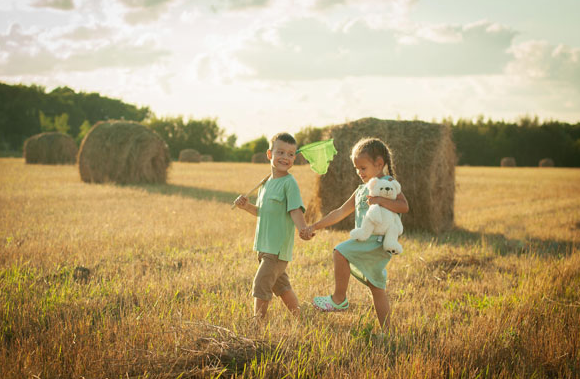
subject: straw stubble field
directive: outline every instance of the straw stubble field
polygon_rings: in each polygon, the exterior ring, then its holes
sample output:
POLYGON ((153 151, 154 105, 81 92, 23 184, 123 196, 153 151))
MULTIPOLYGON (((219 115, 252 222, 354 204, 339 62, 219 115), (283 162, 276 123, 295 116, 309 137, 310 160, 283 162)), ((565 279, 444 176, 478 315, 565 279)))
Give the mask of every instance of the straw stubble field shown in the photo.
MULTIPOLYGON (((319 314, 309 304, 313 296, 331 292, 332 283, 331 247, 348 236, 347 232, 322 231, 311 242, 297 241, 289 273, 302 304, 302 316, 294 320, 277 300, 272 303, 268 324, 259 327, 252 318, 251 282, 257 263, 251 250, 255 220, 244 211, 230 210, 230 202, 237 194, 253 187, 269 170, 264 164, 173 163, 167 184, 136 186, 82 183, 75 166, 25 165, 22 159, 0 159, 0 376, 4 378, 228 377, 392 377, 396 378, 579 377, 580 345, 580 169, 499 168, 458 167, 456 182, 456 230, 436 236, 420 232, 407 232, 401 239, 406 252, 389 262, 389 290, 392 306, 392 334, 385 340, 376 337, 377 328, 369 291, 353 279, 348 293, 353 309, 341 314, 319 314)), ((306 204, 313 193, 315 174, 303 165, 292 169, 301 187, 306 204)))

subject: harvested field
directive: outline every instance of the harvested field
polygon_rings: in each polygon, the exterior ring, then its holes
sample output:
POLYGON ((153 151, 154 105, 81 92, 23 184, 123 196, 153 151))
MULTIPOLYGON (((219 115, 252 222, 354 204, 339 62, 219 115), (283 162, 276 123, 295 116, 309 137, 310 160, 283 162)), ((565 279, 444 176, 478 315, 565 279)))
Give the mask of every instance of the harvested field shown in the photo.
MULTIPOLYGON (((347 231, 323 230, 310 241, 296 240, 293 260, 287 269, 303 313, 298 320, 289 315, 278 298, 270 304, 268 323, 259 326, 252 317, 251 282, 258 264, 252 246, 256 219, 241 210, 230 210, 231 201, 261 180, 270 168, 266 165, 201 162, 195 165, 175 162, 165 184, 117 185, 112 183, 90 184, 80 181, 75 166, 25 165, 24 159, 2 158, 0 164, 0 377, 4 378, 169 378, 229 377, 252 378, 308 377, 341 378, 391 377, 400 378, 574 378, 579 376, 580 337, 580 169, 457 167, 455 190, 455 229, 435 235, 424 231, 407 232, 400 239, 406 253, 390 260, 388 290, 393 313, 391 335, 381 339, 368 288, 351 279, 348 293, 351 310, 338 314, 319 313, 310 306, 313 297, 332 292, 332 247, 349 236, 347 231), (552 191, 545 191, 545 181, 553 183, 552 191)), ((316 176, 306 165, 292 168, 307 204, 314 195, 316 176)))

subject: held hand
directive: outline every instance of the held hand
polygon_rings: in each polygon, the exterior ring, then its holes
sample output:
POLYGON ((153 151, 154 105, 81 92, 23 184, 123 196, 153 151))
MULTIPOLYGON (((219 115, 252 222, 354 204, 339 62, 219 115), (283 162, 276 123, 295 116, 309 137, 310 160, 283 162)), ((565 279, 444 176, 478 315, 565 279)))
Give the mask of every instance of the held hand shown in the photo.
POLYGON ((234 202, 234 203, 238 208, 242 209, 246 209, 247 205, 248 205, 249 201, 248 197, 241 195, 239 196, 238 196, 234 202))
POLYGON ((382 198, 379 196, 367 196, 367 203, 368 205, 379 204, 379 200, 382 198))
POLYGON ((300 230, 300 237, 304 240, 310 240, 315 234, 313 229, 312 226, 308 226, 300 230))

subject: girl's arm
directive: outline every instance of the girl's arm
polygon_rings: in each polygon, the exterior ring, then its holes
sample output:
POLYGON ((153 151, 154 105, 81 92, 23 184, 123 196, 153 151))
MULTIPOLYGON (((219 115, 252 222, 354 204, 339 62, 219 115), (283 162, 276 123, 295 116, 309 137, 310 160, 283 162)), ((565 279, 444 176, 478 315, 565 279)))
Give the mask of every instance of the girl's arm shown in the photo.
POLYGON ((345 218, 352 213, 355 209, 355 198, 356 190, 345 203, 340 207, 332 211, 327 215, 321 219, 310 226, 313 231, 317 230, 322 229, 335 224, 339 222, 345 218))
POLYGON ((409 209, 408 203, 403 193, 402 192, 397 195, 396 200, 393 200, 378 196, 368 196, 368 205, 377 204, 396 213, 408 213, 409 209))
POLYGON ((234 202, 237 207, 246 211, 251 214, 255 216, 257 216, 258 211, 258 207, 255 205, 250 203, 248 197, 241 195, 240 195, 234 202))

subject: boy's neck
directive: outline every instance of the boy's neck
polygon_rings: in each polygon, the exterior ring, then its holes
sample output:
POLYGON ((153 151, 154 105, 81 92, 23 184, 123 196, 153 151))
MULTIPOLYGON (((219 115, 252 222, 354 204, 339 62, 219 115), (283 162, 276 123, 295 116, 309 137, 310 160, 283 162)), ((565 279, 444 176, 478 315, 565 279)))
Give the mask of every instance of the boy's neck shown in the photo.
POLYGON ((275 179, 283 177, 289 175, 289 172, 287 171, 279 171, 272 168, 271 175, 272 179, 275 179))

